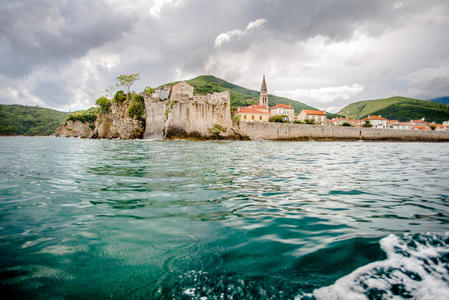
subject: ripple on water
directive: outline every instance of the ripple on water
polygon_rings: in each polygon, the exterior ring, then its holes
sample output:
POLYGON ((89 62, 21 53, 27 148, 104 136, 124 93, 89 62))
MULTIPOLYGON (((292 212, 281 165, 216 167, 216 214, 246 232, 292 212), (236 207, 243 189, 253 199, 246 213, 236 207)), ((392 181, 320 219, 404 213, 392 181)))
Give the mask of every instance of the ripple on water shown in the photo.
MULTIPOLYGON (((397 262, 423 267, 426 260, 433 276, 441 276, 434 283, 447 282, 447 274, 437 268, 448 262, 429 253, 443 253, 447 246, 436 235, 431 242, 421 242, 426 236, 409 236, 404 232, 449 232, 449 186, 449 148, 444 144, 414 143, 393 143, 241 142, 136 141, 29 138, 0 138, 0 287, 17 297, 27 298, 65 296, 77 298, 207 298, 231 297, 248 299, 317 297, 348 288, 346 295, 420 295, 424 289, 419 282, 408 285, 408 269, 397 266, 397 262), (409 248, 412 241, 424 249, 422 253, 409 248), (410 254, 413 262, 400 257, 395 263, 391 257, 410 254), (394 255, 396 247, 405 253, 394 255), (429 246, 434 242, 439 245, 436 250, 429 246), (407 284, 400 285, 396 280, 403 280, 407 284), (373 289, 382 286, 380 294, 373 289)), ((413 271, 427 282, 422 273, 413 271)), ((434 290, 445 292, 441 285, 434 290)))

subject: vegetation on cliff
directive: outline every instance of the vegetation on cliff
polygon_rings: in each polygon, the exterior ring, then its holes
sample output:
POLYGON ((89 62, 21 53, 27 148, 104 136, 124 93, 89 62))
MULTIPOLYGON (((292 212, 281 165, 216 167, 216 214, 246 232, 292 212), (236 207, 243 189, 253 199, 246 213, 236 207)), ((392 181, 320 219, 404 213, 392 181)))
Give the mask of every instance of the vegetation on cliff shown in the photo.
POLYGON ((21 135, 34 136, 36 135, 45 136, 53 134, 58 125, 64 122, 67 113, 51 109, 31 106, 19 105, 6 105, 0 104, 0 135, 21 135))
POLYGON ((70 121, 80 121, 84 123, 94 123, 97 118, 99 111, 100 113, 100 108, 98 107, 92 107, 86 110, 82 110, 71 113, 67 115, 65 122, 70 121))
POLYGON ((381 115, 385 118, 402 121, 409 121, 412 119, 420 119, 424 117, 427 121, 441 122, 449 119, 449 106, 444 104, 421 100, 403 97, 390 97, 392 98, 362 101, 350 104, 342 109, 339 114, 348 116, 354 119, 360 119, 368 116, 369 115, 381 115))
POLYGON ((137 120, 142 121, 144 120, 145 110, 145 105, 143 96, 139 95, 140 94, 135 94, 132 98, 129 105, 128 112, 129 116, 137 120))
POLYGON ((118 103, 123 103, 128 100, 128 97, 123 90, 120 90, 116 92, 113 98, 113 102, 118 103))
POLYGON ((100 107, 100 111, 103 113, 109 113, 110 109, 110 108, 112 104, 110 100, 103 96, 99 98, 98 98, 96 102, 96 105, 100 107))

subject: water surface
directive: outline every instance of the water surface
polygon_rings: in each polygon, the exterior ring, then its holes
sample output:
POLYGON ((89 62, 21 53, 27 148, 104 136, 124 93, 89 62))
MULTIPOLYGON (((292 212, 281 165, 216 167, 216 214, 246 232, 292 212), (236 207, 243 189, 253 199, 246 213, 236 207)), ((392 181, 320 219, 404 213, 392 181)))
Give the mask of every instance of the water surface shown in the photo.
POLYGON ((364 297, 376 299, 394 297, 443 298, 449 294, 449 254, 449 147, 447 143, 288 142, 222 142, 90 140, 55 138, 0 137, 0 287, 3 293, 19 298, 115 298, 236 299, 349 298, 364 297))

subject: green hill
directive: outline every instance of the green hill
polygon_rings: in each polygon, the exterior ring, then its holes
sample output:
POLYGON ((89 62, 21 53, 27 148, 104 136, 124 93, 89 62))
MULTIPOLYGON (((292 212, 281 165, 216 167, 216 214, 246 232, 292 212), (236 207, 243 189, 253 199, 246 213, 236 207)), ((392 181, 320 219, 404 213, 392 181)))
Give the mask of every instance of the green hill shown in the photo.
POLYGON ((0 104, 0 135, 31 135, 29 136, 39 135, 44 136, 53 134, 58 125, 64 122, 67 113, 58 111, 51 109, 30 106, 18 105, 6 105, 0 104))
POLYGON ((354 119, 358 119, 366 117, 369 115, 381 115, 386 118, 402 121, 409 121, 412 119, 420 119, 424 117, 427 121, 431 121, 440 122, 449 120, 449 105, 427 101, 403 97, 392 97, 383 99, 371 100, 362 101, 350 104, 343 108, 338 114, 347 115, 354 119))
MULTIPOLYGON (((195 94, 204 94, 229 90, 231 99, 231 110, 235 109, 239 106, 245 106, 256 103, 259 97, 259 91, 247 89, 210 75, 203 75, 186 81, 195 88, 195 94)), ((295 100, 276 96, 269 94, 269 105, 273 106, 281 103, 290 105, 294 108, 296 113, 298 113, 303 109, 315 109, 315 108, 295 100)), ((173 82, 165 85, 172 85, 177 82, 173 82)))

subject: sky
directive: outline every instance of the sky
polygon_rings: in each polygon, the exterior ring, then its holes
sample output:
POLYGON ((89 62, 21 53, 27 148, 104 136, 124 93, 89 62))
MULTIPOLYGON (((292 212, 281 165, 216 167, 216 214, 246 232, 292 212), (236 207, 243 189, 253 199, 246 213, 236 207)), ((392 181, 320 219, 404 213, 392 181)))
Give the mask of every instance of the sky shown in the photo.
POLYGON ((67 111, 89 108, 107 90, 112 90, 118 75, 140 73, 140 79, 132 88, 140 92, 147 86, 156 87, 165 83, 206 74, 213 75, 244 87, 259 90, 262 76, 266 75, 269 93, 294 99, 330 112, 336 112, 347 104, 362 100, 383 98, 398 95, 422 99, 449 96, 449 0, 396 1, 392 0, 324 0, 320 1, 284 0, 95 0, 0 0, 0 103, 35 105, 67 111))

